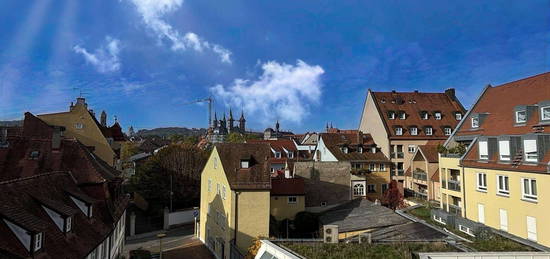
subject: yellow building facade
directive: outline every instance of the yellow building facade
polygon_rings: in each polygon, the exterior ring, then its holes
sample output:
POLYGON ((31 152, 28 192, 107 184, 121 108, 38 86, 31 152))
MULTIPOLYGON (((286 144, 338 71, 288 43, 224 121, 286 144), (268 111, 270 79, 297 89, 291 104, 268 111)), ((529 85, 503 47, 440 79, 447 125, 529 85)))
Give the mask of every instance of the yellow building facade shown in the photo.
POLYGON ((464 207, 462 189, 462 169, 459 165, 460 161, 458 157, 446 157, 440 154, 439 160, 440 186, 441 200, 440 205, 442 209, 452 214, 464 217, 464 207))
MULTIPOLYGON (((226 169, 231 168, 235 171, 240 170, 223 163, 230 163, 227 158, 220 156, 220 149, 226 149, 226 154, 230 148, 238 152, 240 143, 233 147, 226 146, 232 144, 223 144, 215 147, 212 152, 202 172, 201 181, 200 218, 198 235, 200 240, 210 249, 217 258, 230 258, 231 247, 234 243, 240 254, 245 255, 255 237, 267 237, 269 233, 270 193, 269 188, 250 188, 240 189, 235 186, 246 186, 246 183, 231 180, 234 176, 226 169)), ((240 164, 236 162, 231 164, 240 164)))

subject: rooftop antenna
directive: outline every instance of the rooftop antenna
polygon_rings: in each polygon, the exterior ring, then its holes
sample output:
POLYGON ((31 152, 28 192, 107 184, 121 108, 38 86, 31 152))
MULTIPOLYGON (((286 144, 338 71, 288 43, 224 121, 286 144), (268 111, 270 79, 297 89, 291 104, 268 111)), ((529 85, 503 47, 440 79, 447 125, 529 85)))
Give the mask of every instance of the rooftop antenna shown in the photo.
POLYGON ((79 87, 73 87, 72 90, 78 90, 79 92, 79 98, 82 98, 84 94, 88 94, 87 92, 83 92, 81 88, 79 87))

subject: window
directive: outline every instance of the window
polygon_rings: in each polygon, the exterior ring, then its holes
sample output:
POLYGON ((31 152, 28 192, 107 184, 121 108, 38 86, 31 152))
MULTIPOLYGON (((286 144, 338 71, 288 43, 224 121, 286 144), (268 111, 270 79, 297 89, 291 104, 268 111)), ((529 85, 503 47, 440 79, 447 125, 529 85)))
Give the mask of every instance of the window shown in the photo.
POLYGON ((81 123, 76 123, 75 126, 76 129, 83 129, 83 124, 81 123))
POLYGON ((497 175, 497 193, 503 195, 509 195, 509 177, 507 176, 501 175, 497 175))
POLYGON ((425 120, 429 120, 428 119, 429 115, 428 117, 428 112, 424 111, 421 113, 421 119, 425 120))
POLYGON ((214 169, 217 169, 218 165, 218 159, 216 158, 214 158, 214 164, 213 162, 214 169))
POLYGON ((388 113, 388 115, 389 119, 393 119, 391 120, 395 119, 395 112, 391 111, 388 113))
POLYGON ((225 185, 223 186, 222 187, 222 196, 223 200, 226 200, 226 189, 225 185))
POLYGON ((526 217, 527 229, 527 239, 534 241, 537 241, 537 229, 536 218, 528 216, 526 217))
POLYGON ((327 203, 328 202, 324 201, 320 203, 321 207, 326 207, 327 205, 327 203))
POLYGON ((208 179, 208 192, 211 192, 212 184, 212 180, 210 179, 208 179))
POLYGON ((375 186, 374 184, 368 184, 367 187, 367 192, 370 193, 376 193, 375 186))
POLYGON ((547 107, 542 107, 541 110, 542 120, 550 120, 550 106, 545 106, 547 107))
POLYGON ((408 152, 410 153, 414 153, 416 150, 416 146, 414 145, 408 145, 408 152))
POLYGON ((444 130, 445 135, 448 136, 452 134, 452 129, 449 127, 445 127, 444 130))
POLYGON ((502 140, 500 141, 499 142, 499 157, 501 161, 509 161, 510 159, 510 148, 509 141, 507 140, 502 140))
POLYGON ((370 165, 369 163, 369 170, 371 171, 375 171, 376 169, 376 168, 375 164, 371 163, 370 165))
POLYGON ((275 157, 277 158, 281 158, 281 152, 277 151, 275 153, 275 157))
POLYGON ((523 199, 534 201, 538 200, 537 199, 537 192, 536 179, 529 179, 523 178, 522 181, 522 195, 523 199))
POLYGON ((376 147, 371 147, 371 151, 372 153, 376 153, 376 147))
POLYGON ((402 111, 399 113, 399 118, 403 120, 406 119, 406 113, 402 111))
POLYGON ((41 249, 42 248, 43 234, 44 233, 39 233, 35 235, 34 246, 34 251, 37 251, 41 249))
POLYGON ((291 151, 289 151, 288 154, 288 158, 294 158, 294 153, 291 151))
POLYGON ((242 168, 244 169, 249 168, 249 161, 247 160, 241 160, 241 168, 242 168))
POLYGON ((507 211, 503 209, 499 209, 500 223, 500 229, 503 231, 508 231, 508 216, 507 211))
POLYGON ((296 204, 297 202, 297 196, 288 196, 288 204, 296 204))
POLYGON ((474 236, 473 232, 470 228, 463 225, 459 225, 459 229, 460 231, 465 233, 471 236, 474 236))
POLYGON ((433 130, 432 127, 426 127, 425 130, 426 135, 432 135, 433 134, 433 130))
POLYGON ((385 164, 379 164, 379 171, 385 171, 385 164))
POLYGON ((537 144, 535 139, 530 139, 532 140, 524 140, 524 147, 525 157, 525 161, 530 162, 538 162, 537 144))
POLYGON ((444 225, 446 225, 446 222, 444 221, 443 220, 440 216, 434 214, 433 217, 434 221, 438 222, 444 225))
POLYGON ((437 120, 441 120, 442 119, 442 115, 441 112, 436 112, 434 115, 435 119, 437 120))
POLYGON ((479 126, 479 119, 478 117, 475 117, 471 118, 471 127, 474 128, 478 128, 479 126))
POLYGON ((478 222, 479 222, 484 224, 485 222, 485 209, 484 204, 478 203, 478 222))
POLYGON ((383 193, 385 193, 388 189, 388 184, 381 184, 382 192, 383 193))
POLYGON ((355 183, 353 187, 353 192, 354 196, 363 196, 365 195, 364 184, 360 183, 355 183))
POLYGON ((516 123, 525 123, 527 120, 527 116, 526 111, 516 111, 516 123))
POLYGON ((459 121, 462 120, 462 114, 460 113, 455 113, 455 119, 459 121))
POLYGON ((32 151, 29 156, 30 159, 34 160, 38 159, 40 155, 40 151, 32 151))
POLYGON ((488 151, 488 142, 486 141, 480 141, 479 144, 479 158, 485 160, 487 160, 489 158, 488 151))
POLYGON ((348 148, 346 147, 341 147, 341 151, 344 153, 348 153, 348 148))
POLYGON ((358 147, 358 151, 359 153, 363 153, 363 148, 362 147, 358 147))
POLYGON ((410 130, 410 134, 413 135, 418 135, 418 128, 414 127, 411 127, 410 130))
POLYGON ((66 218, 65 221, 65 232, 69 232, 72 228, 72 216, 71 218, 70 216, 66 218))
POLYGON ((220 185, 218 182, 217 187, 217 194, 220 195, 221 194, 220 185))
POLYGON ((477 173, 477 190, 480 191, 486 192, 487 190, 487 175, 484 173, 477 173))
POLYGON ((402 135, 403 133, 403 129, 400 127, 396 127, 398 128, 395 128, 396 135, 402 135))

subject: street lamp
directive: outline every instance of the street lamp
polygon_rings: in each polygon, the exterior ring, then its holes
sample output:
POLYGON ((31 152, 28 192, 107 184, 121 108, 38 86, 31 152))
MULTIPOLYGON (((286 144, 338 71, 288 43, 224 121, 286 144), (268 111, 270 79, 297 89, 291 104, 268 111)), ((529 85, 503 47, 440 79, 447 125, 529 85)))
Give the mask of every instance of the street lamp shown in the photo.
POLYGON ((160 256, 160 259, 162 259, 162 250, 163 252, 162 245, 162 238, 163 238, 167 235, 164 233, 159 233, 161 234, 157 234, 157 238, 159 238, 160 246, 159 252, 160 256))

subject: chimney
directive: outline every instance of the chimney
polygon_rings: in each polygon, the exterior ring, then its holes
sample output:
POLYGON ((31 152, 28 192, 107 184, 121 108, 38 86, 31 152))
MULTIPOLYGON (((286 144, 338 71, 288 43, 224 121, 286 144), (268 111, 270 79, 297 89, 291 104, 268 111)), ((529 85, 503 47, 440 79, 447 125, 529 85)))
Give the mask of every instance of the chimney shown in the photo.
POLYGON ((81 97, 78 97, 75 106, 78 105, 84 105, 82 106, 87 107, 87 105, 85 101, 85 98, 81 97))
POLYGON ((362 131, 359 131, 357 135, 357 142, 358 144, 362 144, 363 142, 363 135, 362 131))
POLYGON ((455 89, 454 88, 448 88, 450 89, 446 89, 445 92, 445 93, 450 99, 455 100, 456 100, 455 91, 455 89))

